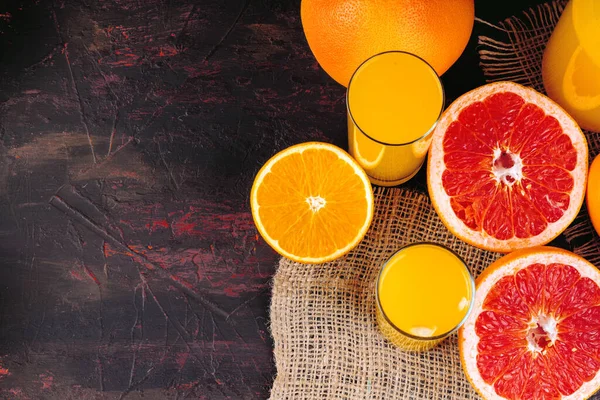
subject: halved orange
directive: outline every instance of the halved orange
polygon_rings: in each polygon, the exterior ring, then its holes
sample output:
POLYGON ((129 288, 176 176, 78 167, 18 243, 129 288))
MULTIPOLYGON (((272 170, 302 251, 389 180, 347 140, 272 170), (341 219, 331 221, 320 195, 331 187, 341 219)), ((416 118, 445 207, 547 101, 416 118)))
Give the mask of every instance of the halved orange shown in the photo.
POLYGON ((480 87, 461 96, 444 112, 434 132, 428 162, 428 186, 433 205, 441 219, 451 232, 463 240, 478 247, 492 251, 509 252, 516 249, 546 244, 563 232, 577 215, 584 200, 588 163, 588 151, 586 138, 574 120, 553 101, 532 89, 510 82, 497 82, 480 87))
POLYGON ((476 279, 476 293, 472 311, 459 333, 459 346, 463 368, 469 381, 484 399, 587 399, 600 388, 600 271, 584 259, 565 250, 549 247, 535 247, 514 252, 494 262, 476 279))
POLYGON ((262 237, 276 251, 285 257, 303 263, 321 263, 336 259, 347 253, 359 243, 367 232, 373 217, 373 193, 368 177, 358 164, 345 151, 331 144, 316 142, 309 142, 290 147, 273 156, 258 172, 251 190, 251 209, 255 224, 262 237))

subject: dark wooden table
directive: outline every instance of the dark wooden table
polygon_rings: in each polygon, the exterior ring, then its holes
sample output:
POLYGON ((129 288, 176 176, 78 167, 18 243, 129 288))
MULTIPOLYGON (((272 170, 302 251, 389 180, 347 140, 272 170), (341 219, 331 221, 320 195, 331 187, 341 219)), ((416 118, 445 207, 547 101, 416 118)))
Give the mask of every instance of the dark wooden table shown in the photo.
MULTIPOLYGON (((302 141, 319 140, 347 147, 344 90, 321 70, 305 42, 299 16, 299 1, 254 0, 107 0, 11 0, 0 3, 0 397, 4 399, 222 399, 266 399, 275 372, 268 318, 270 283, 278 258, 258 235, 249 212, 248 196, 253 177, 263 162, 279 150, 302 141)), ((468 50, 443 78, 449 100, 483 83, 476 50, 476 35, 487 27, 477 22, 468 50)), ((476 1, 476 16, 489 21, 499 21, 539 1, 476 1)), ((423 171, 408 185, 424 189, 423 171)))

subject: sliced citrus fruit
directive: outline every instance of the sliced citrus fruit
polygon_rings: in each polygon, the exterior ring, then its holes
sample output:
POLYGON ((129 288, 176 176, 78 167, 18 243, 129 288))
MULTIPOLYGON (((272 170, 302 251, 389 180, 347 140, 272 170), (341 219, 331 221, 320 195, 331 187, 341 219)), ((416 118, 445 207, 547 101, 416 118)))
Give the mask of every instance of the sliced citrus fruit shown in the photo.
POLYGON ((565 250, 549 247, 535 247, 514 252, 493 263, 477 278, 474 308, 459 332, 459 346, 463 368, 470 382, 484 399, 586 399, 600 388, 600 271, 584 259, 565 250))
POLYGON ((258 172, 251 190, 251 209, 255 224, 262 237, 272 248, 285 257, 303 263, 320 263, 330 261, 347 253, 359 243, 367 232, 373 217, 373 193, 368 177, 356 162, 346 152, 331 144, 315 142, 309 142, 290 147, 273 156, 258 172))
POLYGON ((597 156, 592 163, 590 168, 588 180, 587 195, 587 209, 593 226, 598 234, 600 235, 600 156, 597 156))
POLYGON ((600 108, 600 66, 595 65, 591 58, 580 45, 572 55, 567 65, 563 83, 563 92, 568 105, 578 110, 591 110, 596 108, 600 108))
POLYGON ((444 113, 434 132, 428 162, 428 189, 435 209, 447 228, 461 239, 480 248, 502 252, 548 243, 562 232, 575 218, 584 200, 586 183, 588 150, 585 136, 570 116, 550 99, 533 90, 511 82, 499 82, 486 85, 465 94, 455 101, 444 113))

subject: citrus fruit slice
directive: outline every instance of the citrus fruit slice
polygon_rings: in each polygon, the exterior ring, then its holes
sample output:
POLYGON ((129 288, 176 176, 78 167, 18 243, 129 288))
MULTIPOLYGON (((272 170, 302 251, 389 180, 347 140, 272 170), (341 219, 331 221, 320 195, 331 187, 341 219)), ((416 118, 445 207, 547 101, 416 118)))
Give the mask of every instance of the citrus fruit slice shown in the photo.
POLYGON ((563 83, 563 91, 567 104, 572 108, 579 110, 591 110, 596 108, 600 108, 600 66, 595 65, 591 58, 580 45, 572 55, 567 65, 563 83))
POLYGON ((598 234, 600 235, 600 156, 596 156, 590 167, 587 191, 587 209, 593 226, 598 234))
POLYGON ((443 114, 434 132, 428 162, 428 189, 435 209, 447 228, 461 239, 480 248, 501 252, 548 243, 562 232, 575 218, 584 200, 587 174, 587 160, 588 154, 586 138, 572 118, 550 99, 533 90, 511 82, 499 82, 486 85, 465 94, 456 100, 443 114))
POLYGON ((373 193, 368 177, 356 162, 345 152, 332 144, 309 142, 290 147, 280 152, 267 161, 258 173, 251 190, 251 209, 255 224, 262 237, 275 250, 283 256, 302 263, 320 263, 330 261, 344 255, 358 244, 367 232, 373 217, 373 193))
POLYGON ((459 332, 459 346, 463 367, 467 377, 476 390, 486 399, 586 399, 600 387, 600 272, 586 260, 565 250, 549 247, 535 247, 514 252, 493 263, 477 278, 474 308, 459 332))

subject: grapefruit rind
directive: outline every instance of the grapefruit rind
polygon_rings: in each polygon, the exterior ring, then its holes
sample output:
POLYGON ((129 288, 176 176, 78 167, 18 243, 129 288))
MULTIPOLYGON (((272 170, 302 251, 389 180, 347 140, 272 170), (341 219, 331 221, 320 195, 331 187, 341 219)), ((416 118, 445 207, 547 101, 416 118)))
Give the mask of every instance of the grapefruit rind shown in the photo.
POLYGON ((547 97, 534 90, 512 82, 495 82, 475 89, 463 95, 453 102, 443 114, 434 131, 428 159, 428 187, 433 206, 445 226, 454 234, 462 240, 476 247, 487 250, 506 253, 522 248, 532 247, 547 244, 564 231, 576 217, 580 210, 585 197, 588 162, 588 151, 587 140, 578 125, 562 108, 547 97), (483 231, 475 231, 465 225, 463 221, 455 215, 450 202, 450 198, 444 191, 442 181, 442 174, 445 169, 443 143, 444 135, 451 123, 457 119, 462 110, 474 102, 482 101, 489 96, 500 92, 512 92, 522 97, 526 103, 532 103, 542 108, 545 113, 556 118, 563 129, 563 133, 569 136, 578 155, 576 167, 571 172, 575 183, 570 196, 570 205, 561 218, 554 222, 549 222, 545 230, 538 235, 528 238, 513 238, 505 240, 500 240, 483 231))
POLYGON ((331 144, 319 142, 306 142, 289 147, 281 151, 266 162, 256 175, 250 194, 250 199, 252 215, 256 226, 260 234, 269 245, 272 248, 282 256, 297 262, 309 264, 325 263, 341 257, 351 251, 363 238, 367 232, 372 222, 374 211, 374 198, 371 184, 368 177, 364 171, 350 155, 338 147, 331 144), (367 209, 365 221, 356 234, 355 239, 333 253, 319 257, 309 257, 297 255, 282 249, 277 240, 270 236, 262 224, 259 211, 260 207, 258 200, 258 190, 266 175, 270 173, 273 165, 293 153, 301 153, 308 149, 320 149, 333 152, 341 159, 351 166, 357 176, 362 182, 365 189, 365 194, 367 202, 367 209))
MULTIPOLYGON (((477 366, 477 349, 479 338, 475 331, 475 326, 477 319, 483 310, 483 304, 491 288, 502 278, 508 275, 514 275, 520 270, 536 263, 549 264, 558 263, 572 266, 579 272, 582 278, 586 277, 591 279, 600 287, 600 271, 593 265, 583 258, 565 250, 557 248, 541 246, 527 249, 521 249, 504 256, 490 265, 476 280, 476 291, 472 311, 458 333, 459 339, 459 348, 462 366, 467 378, 476 391, 486 400, 500 400, 505 398, 497 394, 492 385, 485 382, 481 376, 477 366)), ((600 369, 593 378, 570 395, 562 397, 562 400, 575 400, 586 399, 595 393, 600 387, 600 369)))

